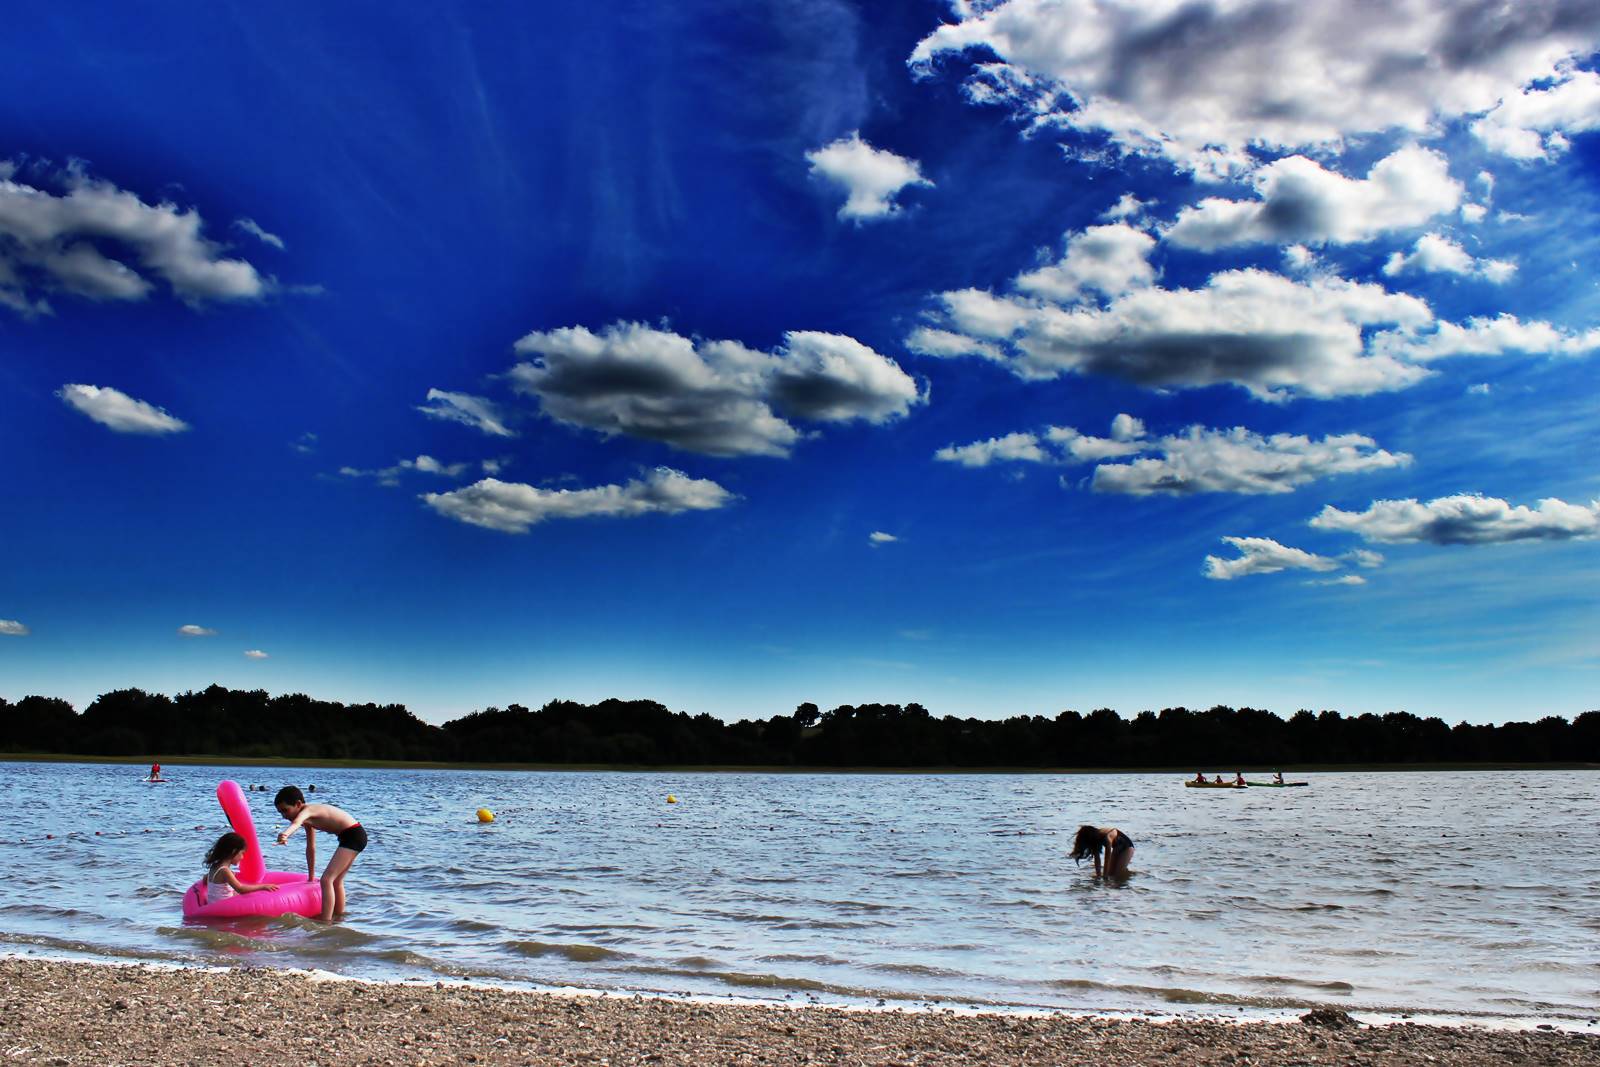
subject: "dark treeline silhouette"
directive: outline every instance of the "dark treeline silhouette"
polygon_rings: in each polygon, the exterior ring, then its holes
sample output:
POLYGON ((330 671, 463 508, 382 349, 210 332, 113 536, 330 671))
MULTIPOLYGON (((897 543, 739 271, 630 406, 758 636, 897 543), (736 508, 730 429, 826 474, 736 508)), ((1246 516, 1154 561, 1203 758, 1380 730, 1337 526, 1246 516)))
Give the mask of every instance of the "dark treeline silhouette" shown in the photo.
POLYGON ((727 723, 708 715, 674 712, 653 701, 608 700, 592 705, 557 700, 536 711, 517 705, 479 711, 439 726, 423 722, 401 705, 353 704, 212 687, 171 698, 134 689, 106 693, 79 714, 65 700, 36 696, 0 703, 0 752, 112 756, 223 756, 498 763, 907 767, 1164 767, 1224 771, 1247 765, 1467 762, 1600 763, 1600 712, 1498 725, 1455 724, 1402 712, 1345 717, 1334 711, 1299 711, 1287 720, 1264 710, 1220 706, 1202 711, 1174 707, 1125 719, 1110 709, 994 720, 934 716, 920 704, 841 706, 825 712, 808 702, 789 715, 727 723))

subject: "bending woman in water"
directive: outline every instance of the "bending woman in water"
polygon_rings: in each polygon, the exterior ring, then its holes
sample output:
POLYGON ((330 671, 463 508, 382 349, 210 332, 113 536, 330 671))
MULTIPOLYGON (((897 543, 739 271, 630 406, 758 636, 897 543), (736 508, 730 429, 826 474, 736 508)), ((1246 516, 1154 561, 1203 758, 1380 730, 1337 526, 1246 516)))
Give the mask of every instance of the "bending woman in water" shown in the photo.
POLYGON ((1127 875, 1129 864, 1135 848, 1133 840, 1125 833, 1115 828, 1099 828, 1083 824, 1076 834, 1071 855, 1076 862, 1092 856, 1097 876, 1123 877, 1127 875), (1102 852, 1106 853, 1102 868, 1102 852))

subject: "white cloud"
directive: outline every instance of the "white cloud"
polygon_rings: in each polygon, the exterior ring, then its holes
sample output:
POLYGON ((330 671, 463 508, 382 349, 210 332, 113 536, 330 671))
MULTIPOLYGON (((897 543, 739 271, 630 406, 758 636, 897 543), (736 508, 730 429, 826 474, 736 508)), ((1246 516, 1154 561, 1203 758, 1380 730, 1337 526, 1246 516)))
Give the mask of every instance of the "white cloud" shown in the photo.
POLYGON ((251 235, 263 243, 281 251, 286 250, 286 243, 276 235, 266 231, 251 218, 241 218, 234 221, 235 227, 251 235))
MULTIPOLYGON (((998 347, 999 361, 1023 378, 1046 379, 1069 373, 1101 374, 1160 389, 1235 384, 1262 398, 1354 396, 1404 388, 1428 373, 1385 352, 1369 352, 1363 331, 1384 324, 1414 330, 1433 321, 1427 304, 1413 296, 1388 292, 1381 285, 1317 276, 1301 281, 1258 270, 1232 270, 1213 275, 1203 288, 1168 290, 1154 287, 1134 290, 1102 307, 1057 305, 968 289, 940 294, 932 328, 998 347)), ((919 335, 913 334, 907 344, 918 351, 919 335)))
POLYGON ((0 302, 26 315, 49 312, 46 293, 63 292, 92 300, 145 300, 159 279, 186 303, 256 299, 266 294, 274 285, 245 260, 224 258, 224 246, 203 237, 200 214, 166 201, 153 205, 111 183, 91 178, 76 166, 45 174, 38 186, 16 180, 18 167, 0 168, 0 302))
POLYGON ((1363 586, 1367 584, 1367 580, 1359 575, 1348 574, 1339 577, 1323 579, 1314 579, 1304 582, 1305 585, 1322 587, 1335 586, 1363 586))
POLYGON ((1461 206, 1460 211, 1463 220, 1471 224, 1480 223, 1487 215, 1488 209, 1484 204, 1466 203, 1461 206))
POLYGON ((1057 263, 1018 275, 1013 284, 1019 291, 1063 303, 1075 300, 1088 289, 1113 297, 1153 285, 1156 272, 1147 260, 1156 242, 1149 234, 1124 224, 1093 226, 1067 238, 1065 254, 1057 263))
POLYGON ((1588 505, 1572 505, 1555 498, 1543 499, 1533 508, 1475 494, 1458 494, 1421 503, 1414 499, 1375 501, 1363 512, 1347 512, 1328 504, 1310 523, 1317 529, 1354 533, 1371 542, 1394 543, 1426 542, 1439 545, 1500 543, 1523 540, 1555 540, 1588 539, 1600 536, 1600 499, 1588 505))
POLYGON ((510 462, 510 457, 492 457, 480 461, 480 466, 484 474, 494 475, 499 474, 510 462))
POLYGON ((294 450, 304 455, 309 455, 316 451, 318 437, 315 433, 307 432, 290 444, 294 450))
POLYGON ((581 326, 527 334, 514 349, 538 360, 517 364, 509 374, 518 391, 537 397, 545 414, 559 421, 597 431, 659 441, 682 450, 720 456, 787 455, 802 434, 787 419, 829 422, 860 420, 880 424, 903 416, 924 399, 915 381, 892 360, 847 336, 807 331, 787 332, 784 344, 771 353, 754 350, 734 341, 700 341, 641 324, 618 322, 596 334, 581 326))
POLYGON ((29 627, 16 620, 0 619, 0 636, 28 636, 31 632, 29 627))
POLYGON ((1141 200, 1131 192, 1124 192, 1116 203, 1100 215, 1101 220, 1116 222, 1141 219, 1154 202, 1141 200))
POLYGON ((1431 332, 1387 331, 1373 337, 1372 345, 1374 352, 1418 363, 1460 356, 1498 356, 1512 351, 1538 355, 1578 356, 1600 348, 1600 327, 1575 335, 1543 321, 1523 322, 1510 313, 1491 318, 1470 318, 1465 325, 1440 321, 1431 332))
POLYGON ((1247 243, 1350 244, 1369 240, 1387 231, 1417 227, 1439 214, 1454 211, 1462 199, 1463 187, 1449 176, 1447 159, 1437 152, 1412 146, 1400 149, 1373 165, 1365 179, 1353 179, 1325 169, 1313 160, 1298 155, 1277 160, 1255 171, 1251 179, 1259 197, 1254 202, 1209 198, 1181 211, 1165 235, 1174 244, 1206 250, 1247 243))
POLYGON ((243 655, 247 658, 255 660, 264 660, 270 657, 267 652, 257 649, 243 651, 243 655))
POLYGON ((1138 495, 1167 494, 1182 495, 1207 492, 1256 495, 1286 493, 1320 478, 1404 467, 1413 457, 1376 448, 1374 440, 1358 434, 1329 435, 1318 441, 1302 435, 1278 434, 1264 437, 1242 427, 1219 431, 1195 425, 1176 435, 1147 439, 1142 422, 1126 414, 1115 417, 1111 438, 1088 436, 1071 427, 1049 427, 1042 439, 1030 433, 1017 433, 964 446, 951 446, 936 452, 935 459, 981 468, 1003 461, 1045 463, 1096 462, 1092 485, 1095 491, 1138 495), (1126 462, 1099 461, 1146 455, 1126 462))
POLYGON ((1383 266, 1383 273, 1389 277, 1415 271, 1425 273, 1446 273, 1465 276, 1475 275, 1483 277, 1496 284, 1503 284, 1515 274, 1517 268, 1514 262, 1495 259, 1484 260, 1475 258, 1454 241, 1436 233, 1428 233, 1419 238, 1410 253, 1393 252, 1383 266))
POLYGON ((1487 148, 1517 159, 1547 159, 1565 151, 1569 144, 1567 135, 1600 129, 1600 74, 1590 70, 1570 70, 1555 84, 1540 88, 1523 88, 1509 95, 1471 127, 1487 148))
POLYGON ((899 538, 894 535, 880 531, 874 531, 869 536, 869 542, 872 547, 898 542, 899 538))
POLYGON ((1341 559, 1363 569, 1375 569, 1381 567, 1385 561, 1385 557, 1380 552, 1364 549, 1355 549, 1342 555, 1341 559))
POLYGON ((355 478, 374 478, 381 484, 392 487, 398 485, 402 475, 413 472, 437 475, 445 477, 458 477, 472 465, 466 462, 445 464, 426 454, 422 454, 413 459, 402 459, 390 467, 373 470, 364 470, 347 466, 340 468, 340 475, 355 478))
POLYGON ((1241 555, 1231 560, 1209 555, 1204 558, 1204 577, 1215 580, 1230 580, 1258 574, 1274 573, 1290 569, 1324 572, 1337 569, 1339 565, 1337 561, 1299 549, 1286 546, 1270 538, 1225 536, 1222 540, 1237 549, 1241 555))
POLYGON ((847 192, 847 199, 838 212, 838 217, 858 222, 886 218, 902 210, 895 200, 896 195, 909 186, 933 186, 932 182, 923 177, 917 162, 871 146, 860 139, 858 132, 806 154, 812 173, 833 183, 847 192))
POLYGON ((217 635, 217 630, 194 624, 185 624, 178 628, 177 633, 181 636, 188 638, 210 637, 217 635))
POLYGON ((674 514, 694 510, 713 510, 729 505, 736 497, 713 481, 691 478, 676 470, 660 466, 646 476, 621 485, 609 485, 577 490, 548 490, 520 483, 506 483, 490 477, 452 492, 423 494, 424 502, 439 513, 463 522, 508 533, 525 533, 531 526, 547 520, 593 517, 632 517, 649 514, 674 514))
POLYGON ((185 422, 170 415, 162 409, 131 397, 113 388, 81 384, 67 384, 57 391, 57 396, 74 409, 93 420, 117 432, 147 434, 167 434, 185 431, 189 428, 185 422))
POLYGON ((1478 396, 1486 396, 1490 394, 1491 390, 1491 386, 1487 383, 1475 383, 1468 386, 1466 390, 1467 394, 1478 396))
MULTIPOLYGON (((1429 134, 1443 121, 1487 111, 1524 85, 1562 75, 1567 61, 1591 55, 1600 39, 1600 15, 1589 5, 1557 0, 1525 0, 1516 4, 1405 0, 1379 5, 1345 0, 1001 0, 987 3, 953 3, 956 21, 940 26, 917 45, 909 61, 915 73, 928 73, 942 57, 970 55, 974 66, 965 86, 971 100, 1007 106, 1034 128, 1056 126, 1103 133, 1124 150, 1161 154, 1205 176, 1249 167, 1247 148, 1337 147, 1353 136, 1389 131, 1429 134)), ((1511 131, 1529 120, 1507 114, 1492 124, 1511 131)))
POLYGON ((516 436, 506 423, 496 404, 488 399, 465 393, 451 392, 430 388, 426 396, 426 403, 417 407, 418 411, 431 418, 458 423, 472 427, 492 436, 511 437, 516 436))
POLYGON ((1411 462, 1411 455, 1380 450, 1372 439, 1358 434, 1329 435, 1318 441, 1303 435, 1279 434, 1264 437, 1242 427, 1216 431, 1193 425, 1181 434, 1162 438, 1149 447, 1160 454, 1123 463, 1103 464, 1094 469, 1094 490, 1138 495, 1212 493, 1265 494, 1286 493, 1320 478, 1404 467, 1411 462))
POLYGON ((938 450, 934 455, 937 460, 957 463, 967 467, 982 468, 1001 461, 1044 463, 1053 462, 1053 457, 1043 450, 1037 437, 1029 433, 1013 433, 1004 436, 961 446, 950 445, 938 450))

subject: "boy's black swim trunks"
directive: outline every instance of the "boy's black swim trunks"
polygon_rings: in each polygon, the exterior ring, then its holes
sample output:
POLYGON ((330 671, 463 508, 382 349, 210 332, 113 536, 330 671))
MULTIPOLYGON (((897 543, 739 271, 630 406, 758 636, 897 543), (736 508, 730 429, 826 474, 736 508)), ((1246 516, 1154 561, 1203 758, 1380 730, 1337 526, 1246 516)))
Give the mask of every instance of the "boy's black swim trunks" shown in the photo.
POLYGON ((368 842, 367 833, 361 825, 358 823, 340 832, 337 836, 338 846, 359 853, 364 850, 368 842))

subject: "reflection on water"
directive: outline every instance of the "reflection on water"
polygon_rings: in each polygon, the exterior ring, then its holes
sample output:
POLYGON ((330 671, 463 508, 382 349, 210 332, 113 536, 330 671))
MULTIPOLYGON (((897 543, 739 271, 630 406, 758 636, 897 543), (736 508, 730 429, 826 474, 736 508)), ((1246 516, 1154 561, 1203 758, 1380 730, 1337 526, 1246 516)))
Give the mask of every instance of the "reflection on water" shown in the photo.
MULTIPOLYGON (((1180 775, 820 775, 485 772, 172 767, 169 785, 142 785, 138 767, 0 763, 0 799, 9 815, 0 849, 0 942, 98 957, 317 967, 374 978, 469 978, 493 982, 851 1002, 929 1003, 1158 1011, 1298 1008, 1305 1005, 1582 1021, 1600 1014, 1594 945, 1600 930, 1600 845, 1592 819, 1600 803, 1600 775, 1582 772, 1313 775, 1309 790, 1184 791, 1180 775), (199 925, 181 921, 180 896, 224 822, 213 792, 221 777, 270 786, 317 783, 317 796, 350 809, 368 828, 372 843, 348 876, 350 918, 331 927, 296 917, 199 925), (1108 884, 1065 857, 1080 822, 1125 827, 1139 841, 1132 878, 1108 884), (493 808, 495 823, 476 823, 477 807, 493 808)), ((303 870, 303 845, 275 848, 271 792, 248 793, 271 868, 303 870)))

